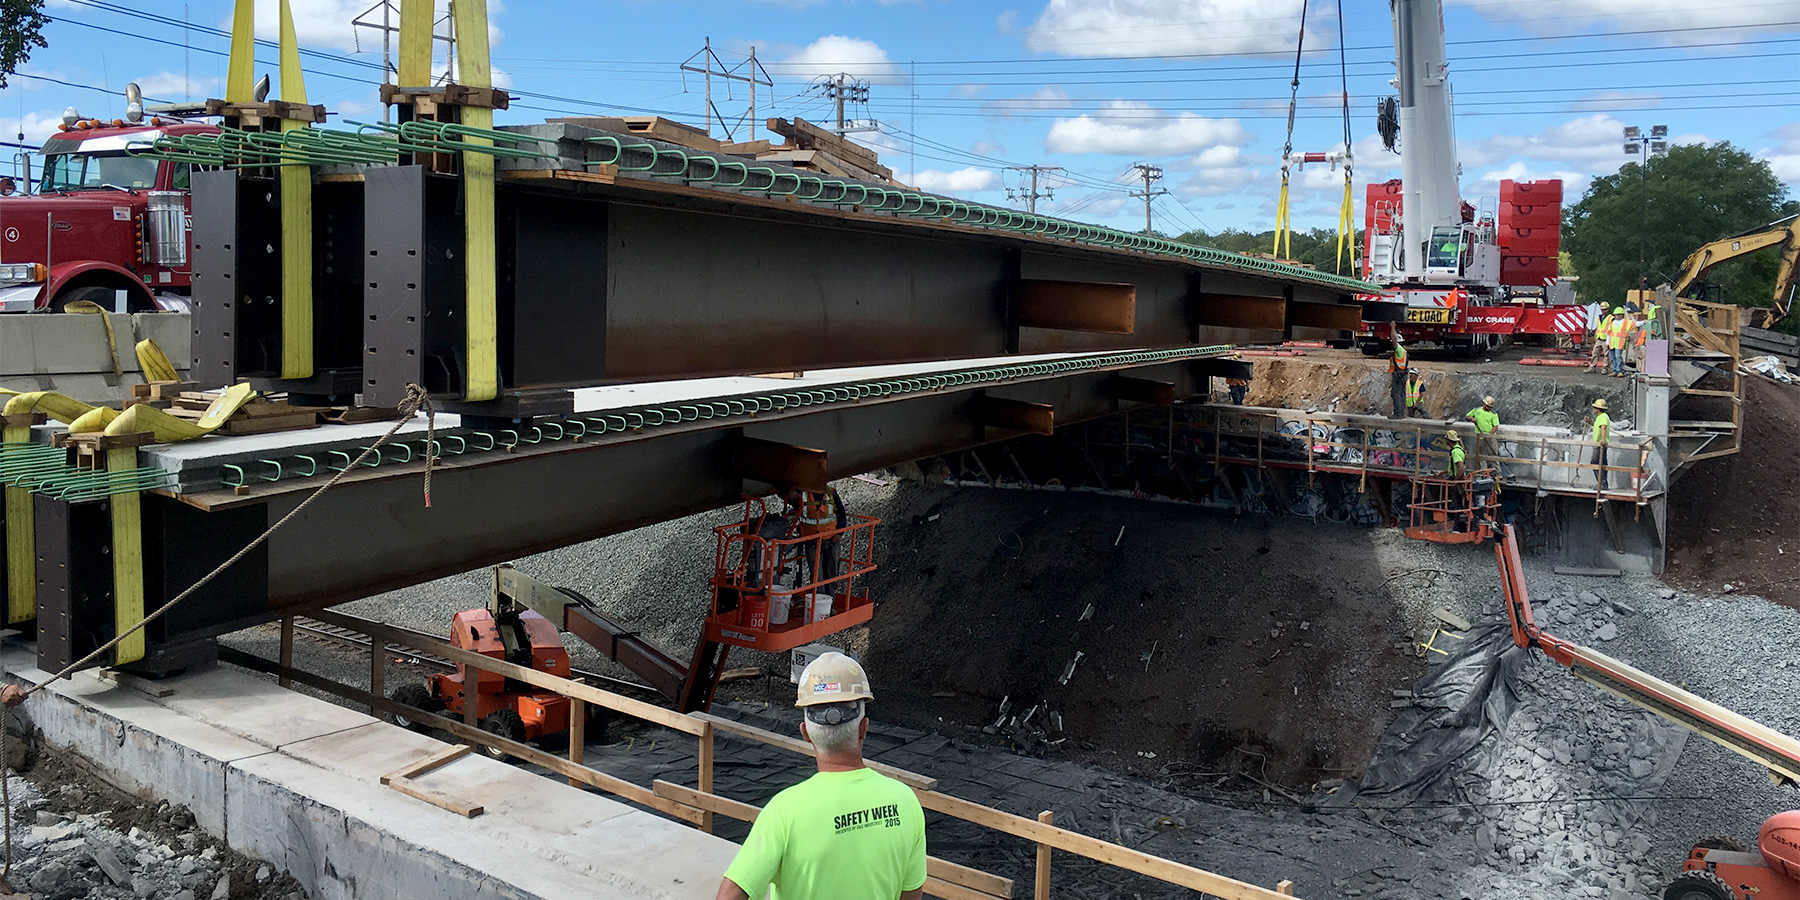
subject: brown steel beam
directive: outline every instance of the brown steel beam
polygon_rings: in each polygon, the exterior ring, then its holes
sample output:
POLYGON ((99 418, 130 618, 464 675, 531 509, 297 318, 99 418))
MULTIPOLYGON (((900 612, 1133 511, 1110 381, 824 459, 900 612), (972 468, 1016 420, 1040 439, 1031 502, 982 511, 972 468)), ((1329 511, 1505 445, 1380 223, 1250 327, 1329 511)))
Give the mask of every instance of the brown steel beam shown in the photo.
POLYGON ((1119 400, 1160 405, 1172 405, 1175 401, 1175 385, 1171 382, 1154 380, 1115 374, 1108 382, 1108 390, 1119 400))
POLYGON ((643 679, 660 693, 671 699, 679 698, 688 675, 687 668, 667 655, 632 631, 583 606, 571 604, 565 608, 564 629, 600 651, 643 679))
POLYGON ((1198 323, 1204 326, 1282 331, 1286 323, 1286 302, 1283 298, 1200 293, 1194 300, 1195 307, 1193 315, 1198 323))
POLYGON ((1361 326, 1361 310, 1359 306, 1296 302, 1287 304, 1287 322, 1291 326, 1355 331, 1361 326))
POLYGON ((1135 333, 1137 287, 1132 284, 1039 280, 1024 279, 1018 285, 1017 321, 1020 326, 1062 330, 1124 335, 1135 333))
POLYGON ((740 437, 735 444, 735 463, 738 474, 744 478, 786 488, 795 488, 809 492, 824 493, 827 488, 827 453, 823 450, 796 446, 748 437, 740 437))
POLYGON ((1049 404, 1022 401, 990 396, 983 394, 973 400, 979 421, 985 426, 1019 432, 1044 435, 1051 435, 1054 431, 1055 407, 1049 404))

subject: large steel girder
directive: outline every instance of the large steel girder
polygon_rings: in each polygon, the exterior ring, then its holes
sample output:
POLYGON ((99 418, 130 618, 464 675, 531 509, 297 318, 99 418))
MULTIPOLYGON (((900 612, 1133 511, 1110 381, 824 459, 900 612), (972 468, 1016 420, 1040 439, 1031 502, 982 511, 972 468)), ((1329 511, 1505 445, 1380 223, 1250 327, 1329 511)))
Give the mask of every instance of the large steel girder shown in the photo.
MULTIPOLYGON (((822 457, 821 477, 835 478, 1005 439, 1029 429, 1080 421, 1143 405, 1132 397, 1186 397, 1205 391, 1214 360, 1202 359, 955 388, 778 413, 722 428, 699 422, 657 433, 613 435, 582 443, 545 444, 444 461, 433 473, 432 507, 423 506, 419 472, 359 471, 316 501, 248 557, 151 628, 146 666, 181 659, 200 640, 244 627, 730 504, 780 468, 747 463, 743 448, 752 443, 792 454, 795 472, 822 457)), ((45 668, 64 666, 111 637, 110 566, 103 565, 108 537, 103 503, 70 504, 39 497, 37 514, 41 561, 40 616, 49 639, 39 646, 45 668)), ((186 496, 145 495, 146 606, 159 606, 299 505, 317 485, 299 482, 279 494, 238 498, 230 490, 186 496)))
MULTIPOLYGON (((1353 326, 1354 298, 1330 288, 1085 247, 831 216, 729 198, 648 193, 627 184, 502 182, 497 207, 498 357, 501 383, 510 394, 609 383, 983 357, 1011 353, 1161 348, 1267 339, 1303 329, 1353 326), (1230 314, 1239 305, 1262 302, 1261 315, 1230 314)), ((321 181, 315 185, 314 378, 284 382, 270 378, 280 357, 278 208, 272 182, 236 170, 195 174, 196 379, 217 384, 248 376, 266 388, 333 397, 359 391, 369 406, 393 405, 414 382, 445 398, 460 397, 467 372, 460 181, 412 166, 368 168, 357 181, 321 181)))

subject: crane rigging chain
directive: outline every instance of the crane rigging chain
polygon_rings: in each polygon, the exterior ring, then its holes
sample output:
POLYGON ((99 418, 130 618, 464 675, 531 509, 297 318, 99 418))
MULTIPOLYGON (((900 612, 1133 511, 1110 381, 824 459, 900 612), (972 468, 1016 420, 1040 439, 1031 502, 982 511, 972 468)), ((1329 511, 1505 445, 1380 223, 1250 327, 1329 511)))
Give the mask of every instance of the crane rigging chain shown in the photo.
MULTIPOLYGON (((392 427, 358 457, 260 535, 188 588, 100 647, 25 692, 25 699, 91 663, 181 603, 246 556, 372 456, 421 410, 427 414, 427 448, 424 475, 424 504, 429 508, 431 476, 437 455, 431 449, 435 436, 435 410, 429 395, 420 385, 409 384, 405 397, 397 406, 399 416, 392 427)), ((0 888, 15 894, 6 879, 12 873, 12 821, 10 795, 10 776, 4 773, 4 763, 11 737, 9 732, 10 706, 0 703, 0 815, 4 816, 4 866, 0 870, 0 888)))
MULTIPOLYGON (((1336 246, 1336 270, 1342 273, 1347 263, 1354 268, 1356 261, 1353 186, 1353 138, 1350 115, 1347 67, 1347 49, 1343 39, 1344 3, 1338 0, 1337 13, 1339 28, 1340 82, 1343 133, 1342 142, 1342 161, 1344 165, 1344 185, 1338 220, 1338 232, 1336 246)), ((1290 86, 1290 100, 1284 144, 1281 159, 1281 183, 1278 198, 1272 253, 1279 259, 1292 258, 1292 230, 1290 208, 1290 181, 1293 164, 1293 135, 1295 125, 1308 3, 1303 0, 1296 50, 1294 71, 1290 86)), ((1322 159, 1335 165, 1336 159, 1330 154, 1305 154, 1301 163, 1322 159)))

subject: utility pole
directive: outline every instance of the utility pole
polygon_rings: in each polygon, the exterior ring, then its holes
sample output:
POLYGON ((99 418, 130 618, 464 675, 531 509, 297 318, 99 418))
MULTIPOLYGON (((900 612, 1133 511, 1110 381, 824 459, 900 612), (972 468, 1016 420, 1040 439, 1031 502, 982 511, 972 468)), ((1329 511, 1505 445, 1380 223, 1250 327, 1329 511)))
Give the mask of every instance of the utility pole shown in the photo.
POLYGON ((1140 191, 1132 191, 1127 194, 1132 197, 1141 197, 1145 203, 1145 228, 1144 232, 1147 236, 1152 233, 1152 202, 1156 197, 1169 194, 1169 190, 1157 188, 1151 186, 1162 179, 1163 171, 1160 166, 1144 163, 1135 163, 1131 168, 1138 172, 1144 183, 1144 189, 1140 191))
POLYGON ((1047 187, 1042 194, 1038 189, 1040 174, 1045 174, 1064 171, 1063 167, 1032 165, 1028 166, 1007 166, 1006 171, 1030 172, 1030 187, 1028 191, 1022 188, 1015 193, 1014 189, 1007 189, 1008 200, 1025 200, 1029 213, 1035 215, 1035 205, 1038 198, 1053 199, 1053 188, 1047 187))
MULTIPOLYGON (((398 27, 393 24, 393 18, 398 12, 391 0, 382 0, 365 10, 351 21, 357 52, 360 52, 360 33, 355 30, 365 28, 380 31, 382 35, 383 82, 390 78, 399 79, 392 58, 392 35, 398 32, 398 27), (377 12, 381 13, 379 23, 369 20, 377 12)), ((434 40, 444 42, 450 46, 450 60, 454 59, 454 36, 435 35, 435 24, 447 22, 448 16, 434 20, 434 40)), ((383 122, 391 121, 391 106, 383 103, 383 122)))
POLYGON ((871 90, 867 82, 841 72, 834 76, 816 78, 813 87, 821 92, 825 98, 835 101, 836 127, 832 130, 841 137, 851 133, 871 132, 879 129, 872 124, 851 125, 846 117, 846 102, 867 104, 871 90))
MULTIPOLYGON (((706 133, 711 136, 715 119, 729 138, 735 141, 735 127, 717 108, 713 98, 712 79, 720 78, 730 82, 748 83, 750 92, 748 114, 751 141, 756 137, 756 89, 759 84, 772 87, 772 80, 756 60, 756 48, 752 47, 747 60, 735 66, 727 67, 712 49, 708 35, 702 48, 680 65, 680 71, 701 74, 704 79, 704 109, 706 133)), ((743 124, 741 116, 736 124, 743 124)))
POLYGON ((1640 214, 1640 252, 1637 287, 1640 292, 1647 289, 1647 229, 1648 207, 1648 168, 1651 157, 1667 154, 1668 148, 1668 129, 1666 125, 1653 125, 1647 136, 1638 126, 1625 126, 1624 131, 1624 153, 1640 156, 1641 185, 1640 190, 1641 209, 1640 214))

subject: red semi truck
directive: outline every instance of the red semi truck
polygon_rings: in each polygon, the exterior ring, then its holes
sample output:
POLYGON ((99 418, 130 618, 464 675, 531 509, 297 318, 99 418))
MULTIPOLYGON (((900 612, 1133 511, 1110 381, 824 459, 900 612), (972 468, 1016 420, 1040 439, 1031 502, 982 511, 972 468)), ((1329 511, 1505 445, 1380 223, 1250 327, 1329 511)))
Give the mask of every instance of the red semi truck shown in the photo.
POLYGON ((42 147, 42 173, 31 191, 0 196, 0 312, 61 312, 69 303, 86 299, 113 310, 119 290, 125 292, 130 312, 186 308, 192 284, 188 163, 153 160, 134 155, 162 135, 219 133, 213 125, 152 117, 147 122, 134 107, 135 121, 88 119, 69 109, 60 128, 42 147))

